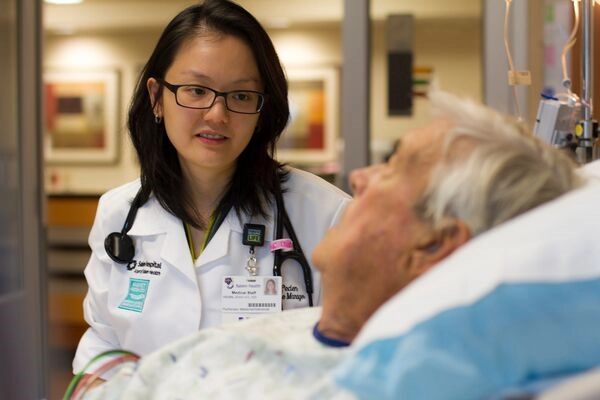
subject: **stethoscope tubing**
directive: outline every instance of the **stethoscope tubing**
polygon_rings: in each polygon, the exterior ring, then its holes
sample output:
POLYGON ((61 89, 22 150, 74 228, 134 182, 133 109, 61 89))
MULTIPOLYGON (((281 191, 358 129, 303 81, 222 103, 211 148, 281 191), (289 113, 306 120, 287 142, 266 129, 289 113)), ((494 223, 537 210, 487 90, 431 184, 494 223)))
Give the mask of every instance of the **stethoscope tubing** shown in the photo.
MULTIPOLYGON (((275 239, 283 239, 283 230, 285 229, 291 240, 293 248, 289 250, 285 250, 279 249, 274 251, 273 276, 282 276, 282 266, 285 260, 290 259, 297 261, 302 270, 309 306, 313 307, 313 285, 311 269, 290 220, 284 205, 283 196, 280 185, 274 193, 277 208, 275 225, 276 227, 275 239)), ((135 252, 133 242, 128 233, 132 227, 137 214, 138 209, 142 206, 141 202, 142 188, 140 188, 132 202, 121 232, 114 232, 108 235, 105 241, 105 249, 110 258, 117 263, 126 264, 132 260, 135 252)))
POLYGON ((296 260, 302 269, 309 305, 311 308, 313 305, 313 288, 312 273, 308 262, 299 242, 284 205, 282 194, 280 188, 275 195, 277 209, 276 224, 276 240, 283 238, 283 229, 285 228, 293 244, 293 249, 289 250, 285 250, 279 249, 274 251, 274 255, 273 276, 279 276, 283 275, 281 269, 284 261, 288 259, 296 260))

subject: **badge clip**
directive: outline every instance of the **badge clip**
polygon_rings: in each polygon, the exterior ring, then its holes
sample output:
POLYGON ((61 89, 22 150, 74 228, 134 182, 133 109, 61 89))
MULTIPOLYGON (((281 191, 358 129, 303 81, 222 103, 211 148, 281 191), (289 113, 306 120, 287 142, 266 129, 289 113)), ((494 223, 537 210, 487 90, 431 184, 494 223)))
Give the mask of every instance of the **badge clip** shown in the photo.
POLYGON ((255 256, 254 246, 263 246, 264 242, 265 230, 265 226, 258 224, 250 224, 246 223, 248 224, 244 224, 243 233, 243 244, 249 246, 250 246, 249 254, 249 258, 246 264, 246 270, 254 277, 257 273, 257 260, 255 256))
POLYGON ((243 229, 243 244, 249 246, 263 246, 264 242, 265 230, 265 226, 258 224, 253 224, 245 223, 243 229))

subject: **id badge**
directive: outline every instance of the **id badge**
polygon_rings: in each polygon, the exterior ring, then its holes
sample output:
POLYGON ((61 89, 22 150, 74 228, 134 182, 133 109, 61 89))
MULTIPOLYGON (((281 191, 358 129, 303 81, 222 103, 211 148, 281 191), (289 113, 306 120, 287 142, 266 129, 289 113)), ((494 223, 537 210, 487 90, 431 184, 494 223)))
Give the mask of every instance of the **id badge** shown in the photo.
POLYGON ((263 314, 279 312, 282 310, 282 277, 278 276, 227 276, 223 278, 221 298, 221 314, 223 323, 242 320, 258 316, 263 314))

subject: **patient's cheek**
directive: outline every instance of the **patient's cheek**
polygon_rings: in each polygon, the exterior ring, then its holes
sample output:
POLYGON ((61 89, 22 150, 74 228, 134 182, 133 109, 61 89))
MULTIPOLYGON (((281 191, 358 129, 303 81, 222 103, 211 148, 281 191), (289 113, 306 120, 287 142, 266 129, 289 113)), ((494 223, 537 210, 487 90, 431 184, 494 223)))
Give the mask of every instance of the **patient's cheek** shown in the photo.
POLYGON ((322 240, 318 244, 313 251, 311 258, 313 265, 322 272, 327 271, 335 261, 338 252, 339 238, 339 229, 335 227, 330 229, 322 240))
POLYGON ((321 242, 313 251, 311 258, 312 263, 318 271, 323 271, 323 265, 324 263, 323 256, 325 252, 324 249, 323 242, 321 242))

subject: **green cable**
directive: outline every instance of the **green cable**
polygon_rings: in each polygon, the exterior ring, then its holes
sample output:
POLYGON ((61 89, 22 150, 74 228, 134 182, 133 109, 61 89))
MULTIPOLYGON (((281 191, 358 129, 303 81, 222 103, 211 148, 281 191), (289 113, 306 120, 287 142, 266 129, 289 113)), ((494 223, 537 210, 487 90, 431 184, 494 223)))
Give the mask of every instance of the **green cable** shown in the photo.
POLYGON ((124 350, 108 350, 97 355, 88 362, 81 371, 74 376, 68 386, 63 397, 63 400, 69 400, 74 390, 85 374, 87 369, 95 362, 101 358, 106 356, 121 355, 133 355, 139 357, 137 354, 124 350))

